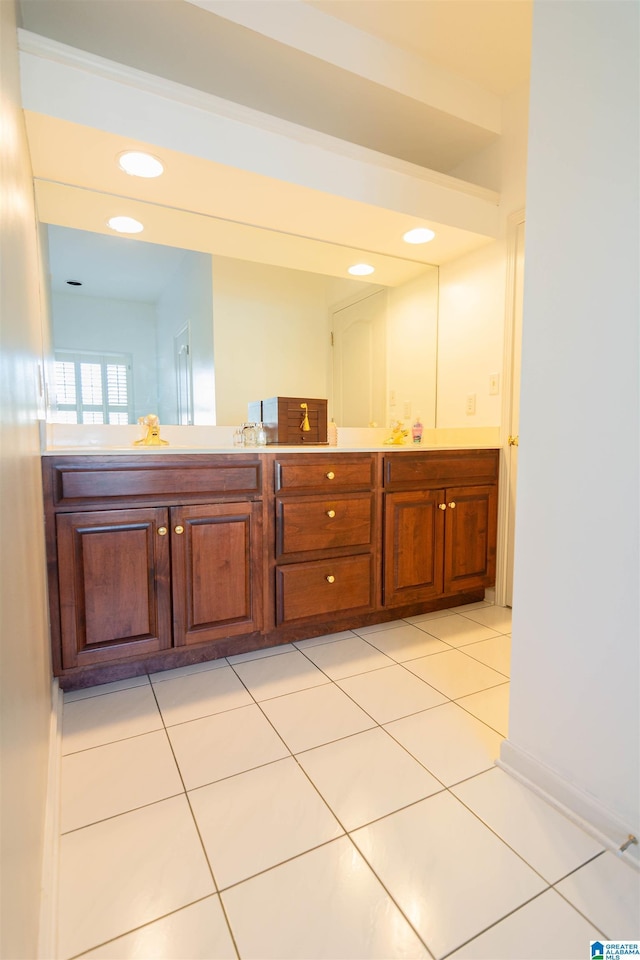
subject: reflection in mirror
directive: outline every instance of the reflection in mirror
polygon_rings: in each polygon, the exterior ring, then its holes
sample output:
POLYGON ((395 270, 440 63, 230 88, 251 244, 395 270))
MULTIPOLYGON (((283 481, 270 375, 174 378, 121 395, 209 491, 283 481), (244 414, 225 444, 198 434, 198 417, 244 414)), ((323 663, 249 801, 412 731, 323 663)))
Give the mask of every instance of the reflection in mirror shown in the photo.
POLYGON ((387 289, 369 283, 50 225, 47 230, 51 286, 52 345, 55 358, 55 403, 50 413, 51 421, 85 423, 133 423, 146 413, 158 413, 161 423, 237 425, 247 419, 247 403, 273 396, 328 397, 330 415, 342 426, 382 425, 392 419, 409 419, 419 413, 425 426, 435 425, 435 382, 437 327, 437 268, 428 266, 410 281, 387 289))

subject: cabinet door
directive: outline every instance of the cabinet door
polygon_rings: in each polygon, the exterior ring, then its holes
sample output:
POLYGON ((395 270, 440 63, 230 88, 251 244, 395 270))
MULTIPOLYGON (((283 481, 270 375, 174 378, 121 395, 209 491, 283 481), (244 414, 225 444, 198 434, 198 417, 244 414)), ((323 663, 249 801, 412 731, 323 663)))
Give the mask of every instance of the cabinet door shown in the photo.
POLYGON ((171 529, 174 641, 175 645, 196 643, 251 633, 260 629, 262 622, 261 528, 262 524, 262 504, 257 501, 171 508, 171 529))
POLYGON ((62 661, 64 669, 153 653, 171 645, 171 632, 169 569, 169 538, 167 534, 167 509, 140 508, 128 510, 96 511, 58 515, 57 522, 58 560, 61 615, 62 661))
POLYGON ((497 513, 497 489, 495 485, 451 487, 446 489, 446 504, 445 565, 444 588, 446 593, 459 592, 485 586, 491 586, 495 581, 497 513))
POLYGON ((444 490, 428 490, 385 494, 384 598, 385 606, 402 605, 434 598, 443 594, 443 562, 445 511, 441 509, 444 499, 444 490))

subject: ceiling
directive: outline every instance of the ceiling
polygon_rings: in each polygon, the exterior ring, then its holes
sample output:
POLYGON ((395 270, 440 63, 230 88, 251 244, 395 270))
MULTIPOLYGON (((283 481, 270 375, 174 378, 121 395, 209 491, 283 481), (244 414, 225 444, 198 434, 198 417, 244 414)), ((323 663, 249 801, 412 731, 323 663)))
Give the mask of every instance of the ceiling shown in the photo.
MULTIPOLYGON (((461 92, 487 109, 479 116, 500 115, 500 98, 528 81, 532 0, 20 0, 21 25, 28 31, 118 63, 371 150, 446 175, 500 139, 496 124, 447 107, 447 95, 461 92)), ((484 236, 440 222, 434 242, 410 249, 400 241, 403 231, 426 222, 378 205, 373 206, 171 151, 162 152, 168 173, 157 181, 141 181, 115 171, 112 160, 131 140, 52 116, 27 111, 27 129, 42 220, 92 231, 109 195, 143 205, 148 219, 154 203, 169 210, 172 216, 144 232, 149 241, 233 256, 235 248, 264 262, 288 264, 295 248, 301 259, 296 268, 343 276, 345 257, 351 262, 358 253, 375 263, 380 283, 403 283, 426 263, 442 263, 490 241, 484 236)))

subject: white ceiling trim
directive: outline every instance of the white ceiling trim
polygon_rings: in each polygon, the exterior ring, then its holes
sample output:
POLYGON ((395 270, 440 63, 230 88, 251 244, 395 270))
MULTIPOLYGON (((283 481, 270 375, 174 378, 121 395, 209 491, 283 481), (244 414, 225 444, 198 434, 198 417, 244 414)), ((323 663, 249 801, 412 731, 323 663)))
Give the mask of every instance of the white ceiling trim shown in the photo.
MULTIPOLYGON (((495 205, 499 204, 500 196, 497 192, 320 132, 170 80, 107 59, 20 28, 18 34, 20 52, 44 60, 85 71, 93 76, 115 81, 137 90, 204 111, 211 115, 223 118, 330 152, 361 163, 374 166, 495 205)), ((71 119, 62 108, 58 111, 35 106, 29 94, 29 62, 22 58, 25 107, 65 119, 71 119)))
POLYGON ((501 133, 501 101, 498 96, 440 66, 307 5, 303 0, 241 0, 186 0, 192 5, 372 81, 446 113, 495 133, 501 133))

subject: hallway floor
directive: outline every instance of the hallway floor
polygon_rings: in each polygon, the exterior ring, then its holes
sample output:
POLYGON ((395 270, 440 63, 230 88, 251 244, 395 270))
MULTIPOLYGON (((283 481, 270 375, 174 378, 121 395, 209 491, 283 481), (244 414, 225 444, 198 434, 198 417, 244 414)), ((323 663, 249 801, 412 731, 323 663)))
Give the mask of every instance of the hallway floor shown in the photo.
POLYGON ((58 957, 161 960, 382 958, 449 958, 457 960, 586 960, 593 939, 636 939, 640 934, 640 876, 636 871, 493 764, 507 730, 511 611, 480 603, 66 694, 64 712, 58 930, 58 957))

